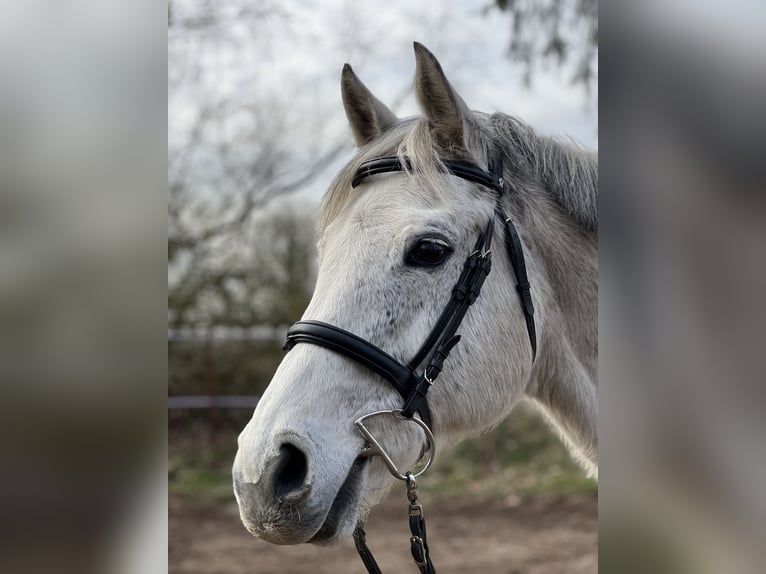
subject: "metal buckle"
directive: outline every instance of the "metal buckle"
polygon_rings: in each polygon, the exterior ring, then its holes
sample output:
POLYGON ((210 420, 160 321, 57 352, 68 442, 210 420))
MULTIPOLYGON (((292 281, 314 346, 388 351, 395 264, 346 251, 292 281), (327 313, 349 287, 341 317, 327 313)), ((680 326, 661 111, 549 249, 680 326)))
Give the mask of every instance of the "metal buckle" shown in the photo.
POLYGON ((430 467, 435 455, 435 439, 429 427, 420 419, 415 417, 411 418, 403 417, 401 408, 393 410, 383 410, 370 413, 359 418, 354 421, 355 427, 366 440, 368 444, 360 456, 380 456, 389 471, 394 477, 404 481, 408 481, 408 476, 415 478, 419 477, 430 467), (398 419, 414 423, 422 429, 425 434, 427 444, 423 454, 415 466, 423 465, 417 472, 410 471, 402 472, 378 440, 364 424, 366 420, 380 415, 390 415, 398 419))
POLYGON ((485 259, 489 256, 490 256, 492 252, 491 248, 486 250, 482 247, 482 249, 481 250, 477 249, 472 252, 469 254, 469 258, 475 255, 479 255, 479 259, 485 259))
POLYGON ((407 496, 409 503, 409 513, 410 517, 423 517, 423 512, 422 505, 418 503, 417 489, 417 485, 414 474, 408 472, 405 479, 407 484, 407 496))
POLYGON ((416 558, 414 550, 412 553, 413 555, 413 560, 417 566, 427 566, 427 562, 425 559, 426 554, 424 542, 421 537, 416 536, 412 536, 410 539, 411 547, 417 547, 417 552, 418 556, 416 558))

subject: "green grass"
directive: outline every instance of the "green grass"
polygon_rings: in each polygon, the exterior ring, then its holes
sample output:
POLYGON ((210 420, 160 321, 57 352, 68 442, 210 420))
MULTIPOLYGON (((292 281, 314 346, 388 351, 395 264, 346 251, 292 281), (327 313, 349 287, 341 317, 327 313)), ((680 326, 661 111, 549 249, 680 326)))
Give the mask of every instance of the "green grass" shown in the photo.
POLYGON ((230 440, 219 440, 218 445, 212 450, 204 434, 197 432, 184 437, 183 441, 176 441, 183 444, 170 444, 168 487, 170 494, 174 495, 216 499, 233 499, 231 468, 236 450, 236 436, 232 436, 230 440), (195 436, 200 438, 195 440, 195 436))
POLYGON ((512 494, 560 494, 597 493, 597 483, 587 477, 579 466, 575 463, 562 443, 530 405, 522 404, 498 427, 483 435, 464 442, 445 453, 421 482, 425 490, 432 492, 437 497, 452 498, 464 495, 484 495, 496 497, 512 494))
POLYGON ((233 498, 231 474, 217 469, 201 466, 188 466, 178 471, 175 477, 169 481, 169 492, 174 495, 212 498, 216 499, 225 498, 233 498))

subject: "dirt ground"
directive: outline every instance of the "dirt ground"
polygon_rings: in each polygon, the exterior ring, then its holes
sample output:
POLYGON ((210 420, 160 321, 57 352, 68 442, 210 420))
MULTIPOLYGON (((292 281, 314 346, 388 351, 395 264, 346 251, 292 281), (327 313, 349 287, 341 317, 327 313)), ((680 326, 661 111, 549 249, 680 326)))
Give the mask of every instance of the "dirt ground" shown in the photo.
MULTIPOLYGON (((598 569, 597 542, 597 498, 585 495, 560 497, 542 496, 523 498, 513 496, 502 502, 481 503, 464 501, 458 503, 430 502, 425 505, 431 555, 439 574, 474 572, 505 574, 596 574, 598 569)), ((174 574, 243 574, 364 573, 363 568, 351 541, 329 548, 306 545, 282 547, 262 542, 250 536, 240 524, 235 502, 215 503, 171 496, 169 511, 169 573, 174 574)), ((409 555, 406 501, 393 493, 371 516, 367 526, 368 542, 384 574, 418 572, 409 555)))

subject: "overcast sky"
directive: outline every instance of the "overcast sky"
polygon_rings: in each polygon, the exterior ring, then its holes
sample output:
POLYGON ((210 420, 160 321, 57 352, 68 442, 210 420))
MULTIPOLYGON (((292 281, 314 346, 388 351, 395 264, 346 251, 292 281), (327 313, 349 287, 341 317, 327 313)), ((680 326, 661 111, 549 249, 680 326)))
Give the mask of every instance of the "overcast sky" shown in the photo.
MULTIPOLYGON (((471 108, 487 112, 501 111, 519 117, 543 133, 565 135, 589 147, 597 147, 597 98, 586 96, 580 86, 570 85, 571 70, 538 70, 531 87, 524 87, 521 66, 506 58, 511 32, 510 16, 488 8, 492 0, 456 0, 434 1, 388 0, 384 3, 347 0, 284 0, 269 7, 269 2, 257 2, 258 17, 234 17, 225 22, 227 39, 218 49, 197 52, 188 43, 180 55, 169 53, 169 66, 185 66, 197 58, 204 63, 204 76, 193 85, 170 94, 169 128, 171 140, 193 122, 195 106, 204 98, 233 98, 257 105, 258 101, 279 99, 289 107, 289 122, 293 127, 292 147, 300 154, 299 148, 314 149, 322 143, 310 139, 319 137, 335 141, 350 137, 341 102, 339 86, 341 66, 347 61, 372 91, 389 106, 398 99, 397 113, 402 116, 419 113, 412 93, 401 99, 412 82, 414 71, 413 39, 423 43, 438 57, 449 79, 471 108), (320 116, 324 121, 320 132, 310 129, 320 116)), ((322 193, 338 166, 332 165, 304 192, 312 196, 322 193)), ((177 8, 178 17, 193 13, 200 0, 183 0, 177 8)), ((233 14, 239 6, 255 5, 238 1, 229 3, 233 14)))

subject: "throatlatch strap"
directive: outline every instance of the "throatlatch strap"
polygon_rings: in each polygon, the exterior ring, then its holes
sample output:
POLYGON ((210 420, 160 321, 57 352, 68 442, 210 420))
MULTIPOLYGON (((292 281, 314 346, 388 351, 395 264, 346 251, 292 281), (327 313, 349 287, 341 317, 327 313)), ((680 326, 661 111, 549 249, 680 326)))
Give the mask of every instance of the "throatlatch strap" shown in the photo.
POLYGON ((505 245, 508 256, 517 281, 516 288, 520 298, 532 351, 532 360, 535 361, 537 348, 536 333, 534 318, 534 309, 527 272, 521 239, 511 219, 498 206, 497 211, 499 217, 503 220, 505 227, 505 245))

